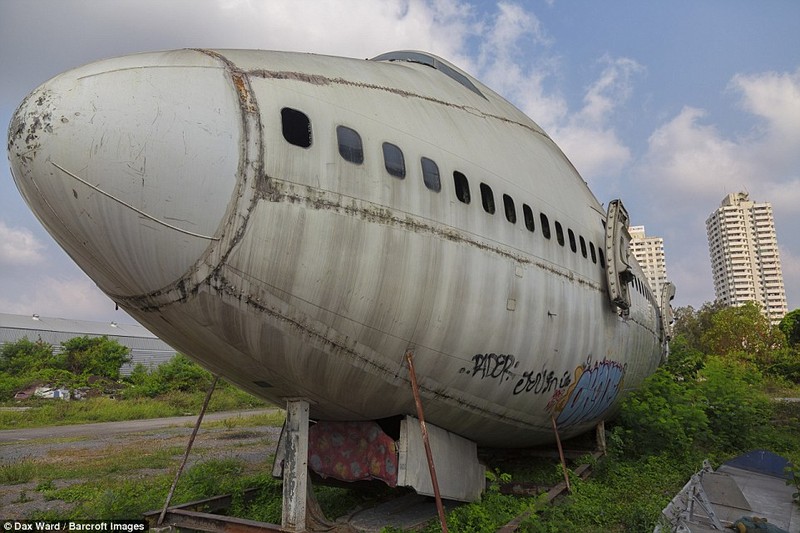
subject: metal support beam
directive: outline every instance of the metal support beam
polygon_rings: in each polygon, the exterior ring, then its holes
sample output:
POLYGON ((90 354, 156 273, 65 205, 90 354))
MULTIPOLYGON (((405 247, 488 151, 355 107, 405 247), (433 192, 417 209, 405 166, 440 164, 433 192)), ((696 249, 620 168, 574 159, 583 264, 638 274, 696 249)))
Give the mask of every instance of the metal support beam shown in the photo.
POLYGON ((571 492, 569 477, 564 454, 555 418, 552 414, 551 419, 558 449, 563 473, 567 492, 571 492))
POLYGON ((283 472, 282 515, 282 528, 288 531, 299 532, 305 531, 306 525, 306 504, 308 481, 308 444, 309 422, 309 400, 294 398, 287 400, 285 430, 285 460, 283 472))
POLYGON ((415 401, 420 426, 434 492, 436 505, 440 523, 443 533, 448 533, 447 524, 437 478, 426 425, 425 426, 424 414, 413 362, 413 351, 408 350, 405 355, 408 364, 413 396, 415 401))
POLYGON ((201 424, 206 410, 219 378, 217 374, 208 390, 201 409, 186 448, 183 459, 175 476, 156 525, 160 526, 164 521, 168 508, 181 475, 188 459, 192 446, 201 424))

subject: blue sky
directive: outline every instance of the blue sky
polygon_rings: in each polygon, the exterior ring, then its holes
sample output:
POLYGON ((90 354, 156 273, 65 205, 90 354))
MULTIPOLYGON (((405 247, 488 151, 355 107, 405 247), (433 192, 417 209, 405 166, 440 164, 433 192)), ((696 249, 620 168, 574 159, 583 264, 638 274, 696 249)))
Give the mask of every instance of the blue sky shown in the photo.
MULTIPOLYGON (((424 49, 452 61, 512 101, 543 127, 574 163, 601 202, 622 198, 635 224, 645 226, 648 234, 664 236, 668 275, 678 288, 675 306, 699 306, 714 299, 704 222, 727 193, 747 190, 753 200, 773 203, 789 309, 800 307, 800 37, 800 1, 573 1, 363 0, 1 0, 0 5, 0 121, 5 125, 24 96, 51 76, 93 60, 142 51, 188 47, 253 48, 302 51, 365 58, 396 49, 424 49)), ((59 249, 34 218, 15 189, 7 164, 0 167, 0 312, 123 322, 130 322, 59 249)))

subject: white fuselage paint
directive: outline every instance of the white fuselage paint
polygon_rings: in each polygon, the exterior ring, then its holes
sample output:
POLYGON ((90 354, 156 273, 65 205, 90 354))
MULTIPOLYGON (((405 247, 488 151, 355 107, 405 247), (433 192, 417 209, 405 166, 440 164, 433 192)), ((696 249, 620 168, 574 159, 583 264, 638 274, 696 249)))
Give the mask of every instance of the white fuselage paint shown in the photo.
MULTIPOLYGON (((60 75, 34 91, 17 110, 9 131, 9 155, 17 186, 43 224, 85 272, 118 304, 167 342, 249 392, 277 403, 297 396, 310 400, 312 419, 372 419, 415 413, 404 354, 412 348, 427 421, 487 446, 525 446, 553 439, 552 416, 565 436, 582 432, 613 413, 624 391, 638 386, 657 366, 664 348, 659 315, 641 282, 626 317, 609 301, 599 253, 605 242, 605 211, 558 147, 534 122, 472 77, 483 97, 430 66, 400 61, 369 61, 281 52, 184 50, 107 59, 60 75), (306 149, 286 142, 281 130, 281 109, 300 110, 310 118, 313 143, 306 149), (364 149, 364 164, 352 164, 338 155, 336 126, 341 124, 360 132, 364 149), (387 141, 403 149, 407 174, 403 180, 386 172, 381 146, 387 141), (422 156, 437 162, 442 185, 438 193, 424 187, 420 166, 422 156), (471 202, 458 201, 452 172, 467 176, 471 202), (480 183, 491 187, 497 212, 489 214, 482 208, 480 183), (506 221, 503 194, 513 199, 517 223, 506 221), (523 203, 532 209, 535 231, 526 228, 523 203), (543 237, 541 212, 549 218, 551 239, 543 237), (563 227, 565 245, 557 243, 555 221, 563 227), (571 251, 568 230, 574 232, 577 252, 571 251)), ((635 263, 633 275, 645 280, 635 263)))

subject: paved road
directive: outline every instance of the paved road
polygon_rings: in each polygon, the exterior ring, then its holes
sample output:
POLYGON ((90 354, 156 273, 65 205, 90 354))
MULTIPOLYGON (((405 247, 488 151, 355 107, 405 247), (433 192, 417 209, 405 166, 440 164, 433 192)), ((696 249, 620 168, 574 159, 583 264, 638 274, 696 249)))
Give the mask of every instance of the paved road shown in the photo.
MULTIPOLYGON (((198 416, 186 416, 115 422, 108 422, 23 429, 0 430, 0 443, 18 442, 22 441, 45 438, 57 438, 100 435, 105 436, 117 434, 143 432, 167 427, 184 426, 194 427, 198 416)), ((277 407, 266 409, 207 413, 204 417, 203 422, 218 420, 240 416, 249 416, 277 411, 277 407)))

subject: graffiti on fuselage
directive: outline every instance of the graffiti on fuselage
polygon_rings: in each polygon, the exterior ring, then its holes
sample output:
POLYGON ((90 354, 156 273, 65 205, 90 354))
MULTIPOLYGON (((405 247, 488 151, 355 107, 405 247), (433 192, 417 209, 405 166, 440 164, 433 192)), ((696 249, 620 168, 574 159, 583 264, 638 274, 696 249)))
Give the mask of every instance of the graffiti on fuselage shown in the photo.
POLYGON ((547 408, 555 418, 557 424, 561 427, 579 424, 594 419, 600 419, 602 414, 610 408, 622 390, 626 366, 617 362, 604 359, 593 363, 590 357, 585 364, 577 367, 574 373, 574 381, 567 388, 559 388, 548 403, 547 408))
POLYGON ((490 354, 477 354, 472 357, 473 365, 472 369, 463 367, 458 372, 482 379, 497 379, 499 384, 507 381, 515 375, 512 369, 516 368, 519 364, 514 355, 489 353, 490 354))
POLYGON ((559 377, 554 370, 550 370, 546 367, 542 367, 541 370, 526 370, 519 374, 515 370, 519 365, 519 361, 512 354, 501 354, 490 353, 486 354, 477 354, 472 357, 473 368, 462 367, 459 372, 480 379, 495 379, 499 385, 515 378, 515 385, 512 392, 514 396, 522 393, 545 394, 555 389, 567 387, 571 382, 570 372, 565 372, 559 377))
POLYGON ((523 393, 544 394, 549 392, 555 388, 557 390, 568 386, 571 382, 570 372, 564 372, 560 379, 553 370, 549 370, 544 366, 541 371, 532 370, 523 372, 521 377, 517 382, 513 390, 513 394, 516 395, 523 393))

